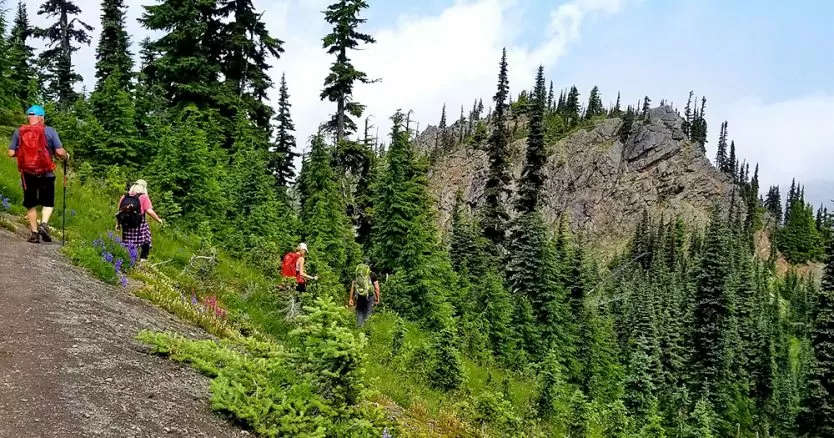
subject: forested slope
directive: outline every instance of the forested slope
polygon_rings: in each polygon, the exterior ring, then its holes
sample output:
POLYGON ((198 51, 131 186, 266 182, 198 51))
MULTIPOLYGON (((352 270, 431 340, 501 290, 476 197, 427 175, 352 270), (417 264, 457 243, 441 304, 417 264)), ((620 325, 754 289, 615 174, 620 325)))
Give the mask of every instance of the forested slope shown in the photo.
MULTIPOLYGON (((374 38, 361 33, 364 0, 341 0, 328 7, 322 16, 334 29, 322 41, 335 60, 323 77, 322 97, 336 110, 313 138, 300 170, 293 167, 297 146, 291 114, 291 85, 281 78, 277 109, 265 98, 284 47, 247 0, 165 1, 144 8, 141 23, 161 36, 139 43, 140 64, 133 65, 122 0, 104 0, 94 90, 78 94, 71 53, 91 30, 77 20, 57 21, 51 31, 31 29, 21 1, 9 32, 0 20, 0 132, 11 133, 28 105, 40 102, 71 153, 67 255, 106 281, 141 280, 137 294, 215 333, 222 342, 197 342, 162 333, 142 332, 141 339, 172 359, 188 362, 212 378, 213 405, 264 436, 381 436, 386 427, 394 436, 585 436, 590 437, 831 436, 834 400, 828 380, 834 268, 822 279, 775 268, 781 254, 792 263, 823 261, 832 223, 826 211, 806 206, 801 183, 791 186, 785 207, 777 186, 761 198, 757 166, 751 173, 722 124, 714 168, 702 151, 708 136, 703 99, 690 99, 682 114, 668 104, 604 108, 596 87, 583 108, 575 86, 556 96, 539 69, 535 87, 510 98, 506 52, 502 59, 495 96, 485 113, 482 101, 447 127, 444 109, 439 125, 415 137, 408 113, 396 112, 385 146, 358 132, 364 109, 352 92, 355 82, 373 82, 347 56, 374 38), (156 209, 172 226, 155 232, 150 265, 134 267, 127 251, 105 232, 111 228, 113 204, 130 180, 147 179, 156 209), (367 259, 382 279, 383 303, 365 330, 356 330, 343 304, 355 264, 367 259), (297 319, 282 315, 291 288, 275 279, 280 257, 303 239, 310 247, 309 271, 322 278, 301 300, 305 307, 297 319), (776 243, 766 257, 755 257, 755 237, 765 231, 776 243), (36 60, 28 40, 45 37, 53 49, 36 60)), ((0 189, 13 212, 20 213, 17 175, 11 161, 0 166, 0 189)), ((44 2, 43 13, 78 15, 78 9, 68 0, 44 2)), ((53 226, 64 218, 60 203, 53 226)))

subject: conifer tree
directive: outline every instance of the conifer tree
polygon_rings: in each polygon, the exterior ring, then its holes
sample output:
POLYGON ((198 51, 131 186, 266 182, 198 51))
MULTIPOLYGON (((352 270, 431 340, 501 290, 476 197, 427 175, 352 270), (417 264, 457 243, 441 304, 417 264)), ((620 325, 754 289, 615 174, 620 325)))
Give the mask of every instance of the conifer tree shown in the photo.
POLYGON ((377 41, 370 35, 359 32, 358 27, 367 20, 359 17, 360 11, 368 7, 366 0, 338 0, 327 8, 325 12, 325 20, 333 26, 333 32, 323 38, 323 47, 327 49, 328 54, 335 56, 335 61, 331 66, 329 75, 325 79, 324 88, 320 96, 322 100, 326 99, 337 104, 337 111, 327 125, 328 129, 336 135, 337 141, 341 141, 346 136, 356 131, 356 125, 351 117, 361 117, 365 106, 353 100, 353 88, 356 81, 367 84, 375 81, 368 78, 367 74, 356 69, 348 56, 348 50, 356 50, 361 43, 372 44, 377 41))
POLYGON ((320 134, 313 138, 309 161, 304 164, 303 178, 304 188, 307 194, 301 207, 301 218, 304 225, 303 236, 310 247, 311 261, 323 261, 325 265, 341 278, 348 278, 359 257, 359 248, 354 239, 354 231, 349 218, 345 213, 346 209, 345 201, 340 191, 336 174, 331 163, 331 153, 320 134))
POLYGON ((682 124, 682 129, 687 138, 692 139, 691 135, 692 123, 692 100, 694 93, 693 91, 690 91, 688 99, 685 110, 684 120, 682 124))
POLYGON ((433 328, 440 329, 449 323, 446 318, 451 317, 447 299, 449 286, 453 284, 451 277, 451 264, 440 254, 428 189, 428 183, 425 173, 426 163, 418 160, 403 125, 404 115, 398 111, 392 118, 393 122, 390 148, 386 154, 381 176, 374 187, 374 212, 371 236, 372 254, 379 272, 384 274, 393 273, 397 280, 395 298, 391 298, 394 308, 406 315, 422 321, 433 328))
POLYGON ((554 92, 553 81, 550 81, 550 85, 547 100, 547 105, 546 109, 548 113, 553 111, 553 107, 555 103, 554 101, 555 95, 554 97, 554 92))
POLYGON ((696 302, 693 331, 693 352, 692 375, 700 394, 716 394, 715 389, 721 381, 724 366, 721 347, 724 343, 730 304, 726 289, 728 278, 730 273, 726 253, 728 245, 726 229, 719 209, 716 205, 713 209, 705 236, 703 252, 710 255, 702 258, 695 297, 696 302))
POLYGON ((107 77, 95 92, 90 96, 90 102, 93 113, 103 128, 104 137, 99 139, 102 143, 94 155, 90 157, 95 163, 102 166, 117 165, 138 166, 143 158, 142 153, 139 147, 135 107, 131 94, 123 86, 121 73, 116 73, 107 77))
POLYGON ((782 222, 782 202, 778 184, 777 186, 770 187, 766 196, 764 204, 765 209, 773 216, 776 225, 780 225, 782 222))
POLYGON ((493 98, 495 107, 492 118, 493 129, 488 142, 487 151, 489 159, 489 169, 488 176, 484 191, 486 198, 481 223, 484 235, 496 245, 501 246, 506 237, 506 224, 509 218, 505 205, 509 192, 511 177, 509 170, 509 152, 508 148, 509 134, 506 127, 508 106, 507 101, 509 90, 506 50, 504 48, 501 59, 497 91, 493 98))
POLYGON ((38 11, 38 15, 45 15, 49 17, 57 17, 57 21, 47 28, 36 28, 34 35, 38 38, 47 40, 48 49, 40 53, 40 59, 48 72, 46 76, 50 84, 48 90, 50 96, 54 96, 58 101, 61 107, 66 108, 74 102, 77 95, 72 86, 83 79, 73 70, 72 53, 78 50, 78 46, 73 46, 73 42, 90 45, 91 40, 88 32, 93 32, 93 27, 78 19, 70 16, 81 14, 81 9, 71 0, 45 0, 38 11))
POLYGON ((721 126, 717 152, 716 159, 716 167, 723 172, 728 173, 728 169, 727 144, 727 123, 728 122, 724 121, 721 126))
POLYGON ((30 98, 34 96, 39 85, 39 77, 34 68, 34 50, 28 43, 34 32, 29 22, 26 4, 23 0, 19 0, 13 26, 9 37, 8 58, 8 64, 10 82, 8 90, 17 98, 21 107, 25 108, 31 103, 30 98))
POLYGON ((118 75, 118 89, 125 90, 131 90, 131 79, 133 67, 132 55, 129 50, 130 40, 126 30, 124 0, 103 0, 101 5, 102 11, 102 27, 96 52, 96 75, 97 81, 95 90, 101 90, 104 86, 105 81, 112 75, 118 75))
POLYGON ((538 210, 518 216, 513 225, 508 249, 510 261, 507 266, 507 283, 510 293, 517 298, 514 320, 514 325, 520 337, 519 342, 527 352, 535 357, 543 352, 552 350, 559 353, 559 357, 566 361, 570 358, 569 352, 572 348, 567 327, 568 320, 564 289, 559 285, 557 268, 556 249, 547 237, 547 230, 538 210), (535 321, 530 320, 531 315, 535 321))
POLYGON ((810 338, 812 354, 799 423, 802 436, 809 437, 820 437, 834 436, 834 384, 832 384, 832 372, 834 372, 834 241, 828 245, 826 264, 823 275, 821 288, 817 297, 816 312, 810 338))
POLYGON ((284 51, 283 41, 271 35, 261 18, 263 14, 256 11, 251 0, 219 0, 218 14, 222 19, 231 18, 228 23, 224 24, 221 33, 223 42, 222 71, 227 86, 238 99, 243 110, 247 111, 250 118, 262 129, 268 132, 273 114, 273 110, 267 102, 267 93, 273 85, 269 72, 268 62, 271 57, 277 60, 284 51))
POLYGON ((579 93, 576 87, 572 86, 565 99, 564 108, 564 116, 567 120, 569 126, 574 126, 580 121, 580 114, 579 93))
POLYGON ((588 120, 594 117, 605 113, 605 110, 603 106, 598 87, 594 86, 590 92, 588 104, 585 116, 588 120))
POLYGON ((516 208, 520 213, 530 213, 537 208, 541 191, 545 180, 544 167, 547 160, 544 141, 545 85, 543 67, 539 66, 535 87, 528 108, 529 120, 526 155, 524 167, 519 185, 519 197, 516 208))
POLYGON ((435 143, 434 147, 435 151, 445 149, 446 137, 447 126, 446 107, 445 103, 443 104, 441 116, 435 137, 435 143))
MULTIPOLYGON (((5 37, 7 25, 5 12, 2 8, 4 5, 0 2, 0 110, 4 113, 9 109, 16 106, 15 101, 16 100, 13 94, 13 83, 10 77, 9 66, 9 44, 5 37)), ((6 114, 0 114, 0 119, 4 122, 7 117, 6 114)))
POLYGON ((621 100, 620 96, 620 92, 618 90, 618 93, 616 103, 612 111, 611 116, 616 117, 617 117, 622 113, 621 109, 620 100, 621 100))
POLYGON ((636 117, 633 108, 629 106, 626 111, 623 117, 623 121, 619 129, 618 136, 621 143, 625 143, 628 139, 632 132, 633 128, 633 124, 636 117))
POLYGON ((286 81, 285 74, 282 74, 281 82, 279 92, 278 107, 275 119, 277 123, 274 150, 270 153, 269 168, 270 173, 274 175, 278 189, 283 190, 295 176, 294 163, 295 158, 300 155, 294 151, 296 144, 296 139, 292 133, 295 129, 291 116, 291 105, 288 97, 290 97, 286 81))
POLYGON ((221 24, 216 0, 200 0, 193 2, 184 2, 177 0, 164 0, 160 3, 152 6, 143 6, 146 10, 139 21, 149 30, 165 32, 160 38, 143 47, 146 51, 154 54, 152 60, 144 66, 143 72, 151 83, 158 84, 162 91, 163 96, 171 106, 181 108, 194 103, 199 109, 216 108, 218 99, 225 94, 221 92, 219 82, 222 51, 221 24))
POLYGON ((758 210, 759 206, 759 175, 758 177, 759 168, 757 163, 754 170, 754 173, 749 185, 749 191, 746 202, 747 202, 747 210, 745 220, 745 230, 750 232, 754 231, 754 227, 761 224, 756 222, 759 221, 759 214, 758 210))
POLYGON ((436 355, 429 377, 431 384, 437 388, 442 390, 449 391, 459 388, 463 382, 464 378, 464 369, 461 355, 455 343, 457 337, 452 327, 446 326, 438 333, 434 350, 436 355))
POLYGON ((732 176, 734 182, 737 182, 739 180, 738 175, 738 164, 736 155, 736 151, 734 141, 731 141, 730 146, 730 150, 728 158, 726 162, 725 172, 732 176))
POLYGON ((646 120, 649 116, 651 99, 647 96, 645 96, 643 102, 641 111, 640 118, 646 120))

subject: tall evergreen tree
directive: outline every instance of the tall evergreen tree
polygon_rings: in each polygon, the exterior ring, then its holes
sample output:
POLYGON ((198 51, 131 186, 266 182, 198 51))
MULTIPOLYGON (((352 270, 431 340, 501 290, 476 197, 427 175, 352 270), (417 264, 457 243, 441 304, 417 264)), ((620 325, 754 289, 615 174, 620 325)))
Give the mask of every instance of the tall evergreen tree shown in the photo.
MULTIPOLYGON (((13 83, 10 77, 9 66, 9 45, 6 39, 6 31, 7 27, 6 12, 2 9, 4 5, 0 2, 0 110, 4 113, 9 109, 17 106, 15 103, 15 97, 13 94, 13 83)), ((7 115, 3 113, 0 117, 2 122, 6 122, 7 115)))
POLYGON ((485 235, 495 244, 500 246, 506 238, 506 229, 509 216, 505 206, 509 193, 509 186, 511 179, 509 168, 510 155, 508 150, 509 136, 506 125, 508 105, 507 100, 509 91, 508 70, 506 56, 506 49, 504 49, 501 58, 497 89, 494 99, 495 107, 492 118, 493 129, 487 147, 487 152, 489 159, 489 169, 488 178, 484 190, 486 199, 481 224, 485 235))
POLYGON ((256 125, 265 130, 269 130, 271 120, 273 116, 273 110, 267 102, 267 93, 273 85, 269 72, 270 65, 268 64, 270 57, 278 59, 283 51, 283 41, 270 34, 265 23, 261 18, 263 14, 256 11, 251 0, 219 0, 218 16, 224 19, 231 17, 230 21, 224 25, 221 31, 223 42, 223 55, 222 72, 227 86, 240 102, 241 110, 245 110, 256 125))
POLYGON ((90 45, 91 40, 88 32, 93 32, 93 27, 76 18, 69 18, 74 15, 78 15, 83 11, 71 0, 46 0, 39 9, 38 15, 45 15, 49 17, 58 17, 57 21, 47 28, 38 28, 34 31, 36 37, 47 40, 47 49, 40 54, 40 59, 48 72, 46 76, 50 83, 48 91, 50 95, 56 98, 61 106, 66 108, 76 100, 77 94, 73 88, 74 84, 82 80, 81 76, 74 71, 72 61, 72 53, 78 50, 78 46, 73 46, 73 42, 90 45))
POLYGON ((277 113, 275 119, 277 123, 276 136, 273 150, 269 162, 269 171, 275 177, 277 186, 281 190, 286 187, 295 176, 294 165, 294 159, 300 155, 294 151, 296 144, 296 140, 292 133, 295 129, 290 113, 291 105, 289 101, 290 97, 286 80, 285 74, 282 74, 279 92, 278 107, 277 113))
POLYGON ((728 159, 727 154, 727 122, 725 121, 721 124, 716 161, 716 167, 723 172, 728 173, 727 166, 728 159))
POLYGON ((143 69, 148 81, 159 85, 163 91, 164 96, 172 106, 181 108, 193 104, 202 109, 217 107, 217 101, 223 96, 219 83, 222 49, 221 24, 217 6, 217 0, 199 0, 191 2, 185 2, 178 0, 165 0, 153 6, 142 6, 147 10, 139 20, 149 30, 165 32, 160 38, 146 45, 146 49, 156 55, 143 69))
POLYGON ((564 108, 564 116, 567 120, 569 126, 575 126, 579 122, 580 114, 579 93, 576 87, 572 86, 565 99, 564 108))
POLYGON ((696 301, 693 335, 694 350, 692 368, 693 380, 702 394, 715 395, 718 384, 722 381, 724 366, 721 347, 724 343, 730 304, 726 288, 730 272, 726 252, 728 247, 727 232, 718 207, 714 207, 706 233, 703 252, 710 256, 702 258, 695 297, 696 301))
POLYGON ((103 0, 101 5, 102 11, 101 21, 102 27, 96 52, 96 76, 97 80, 96 91, 104 87, 104 82, 112 75, 118 75, 118 88, 129 91, 133 67, 132 55, 129 50, 130 40, 126 29, 124 0, 103 0))
POLYGON ((346 209, 345 200, 341 193, 336 175, 331 162, 331 152, 320 134, 313 138, 309 161, 304 164, 302 175, 305 195, 301 209, 301 219, 304 225, 303 234, 310 248, 311 260, 315 262, 324 262, 323 265, 312 265, 323 270, 329 268, 341 278, 349 278, 352 268, 358 260, 359 248, 354 239, 354 231, 349 218, 345 213, 346 209))
POLYGON ((649 116, 651 99, 647 96, 645 96, 643 102, 641 111, 640 116, 641 119, 647 119, 649 116))
POLYGON ((731 141, 730 146, 730 150, 729 155, 727 159, 725 168, 725 172, 732 176, 734 182, 738 181, 738 160, 736 156, 736 150, 735 146, 734 141, 731 141))
POLYGON ((606 113, 599 93, 599 88, 596 86, 594 86, 591 91, 589 97, 588 105, 586 111, 585 118, 590 119, 594 117, 606 113))
POLYGON ((805 437, 823 437, 834 436, 834 241, 828 245, 827 260, 823 275, 821 289, 817 297, 816 310, 811 336, 811 348, 813 353, 806 386, 799 423, 801 434, 805 437))
POLYGON ((764 204, 765 209, 773 216, 776 225, 780 225, 782 222, 782 202, 778 184, 777 186, 770 187, 766 196, 764 204))
POLYGON ((541 190, 545 180, 544 167, 547 160, 544 141, 544 118, 546 106, 545 83, 543 69, 540 65, 535 86, 528 110, 529 119, 526 155, 524 167, 519 186, 519 197, 516 208, 521 213, 529 213, 534 211, 537 207, 541 190))
POLYGON ((618 90, 618 93, 616 103, 612 111, 612 116, 617 117, 622 113, 621 109, 620 100, 621 100, 620 96, 620 92, 618 90))
POLYGON ((692 101, 694 93, 693 91, 690 91, 687 103, 685 109, 684 120, 682 124, 682 129, 685 135, 691 140, 692 118, 692 101))
POLYGON ((39 85, 39 77, 34 68, 34 50, 28 43, 34 32, 29 22, 26 4, 23 0, 19 0, 9 40, 8 55, 8 63, 10 84, 8 88, 19 101, 22 108, 26 108, 29 104, 32 96, 33 98, 39 85))
POLYGON ((367 8, 369 4, 364 0, 339 0, 329 6, 325 12, 325 20, 333 26, 333 32, 323 38, 323 47, 327 49, 328 53, 336 58, 330 69, 330 74, 326 77, 323 90, 320 97, 336 103, 337 109, 335 114, 327 125, 328 129, 336 134, 337 140, 342 140, 345 136, 354 132, 357 128, 351 117, 361 117, 365 106, 353 100, 353 88, 356 81, 367 84, 375 81, 368 78, 367 74, 356 69, 348 56, 348 50, 356 50, 360 43, 372 44, 376 42, 372 36, 358 31, 358 26, 366 21, 358 16, 361 10, 367 8))
POLYGON ((418 160, 403 125, 404 115, 399 111, 393 116, 392 139, 390 148, 386 154, 382 174, 375 187, 373 228, 371 233, 372 253, 379 273, 394 273, 392 306, 403 314, 425 322, 429 326, 439 329, 445 327, 451 314, 447 300, 451 283, 451 266, 438 250, 439 242, 435 230, 426 174, 426 163, 418 160))

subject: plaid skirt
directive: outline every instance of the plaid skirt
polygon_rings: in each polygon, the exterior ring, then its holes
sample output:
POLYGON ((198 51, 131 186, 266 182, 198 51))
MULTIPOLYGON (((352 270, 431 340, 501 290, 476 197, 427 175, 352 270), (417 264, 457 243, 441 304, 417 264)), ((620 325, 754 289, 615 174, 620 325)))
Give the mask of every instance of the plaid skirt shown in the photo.
POLYGON ((125 228, 122 232, 122 240, 124 244, 131 245, 140 246, 144 244, 151 244, 151 232, 147 221, 143 220, 140 226, 133 228, 125 228))

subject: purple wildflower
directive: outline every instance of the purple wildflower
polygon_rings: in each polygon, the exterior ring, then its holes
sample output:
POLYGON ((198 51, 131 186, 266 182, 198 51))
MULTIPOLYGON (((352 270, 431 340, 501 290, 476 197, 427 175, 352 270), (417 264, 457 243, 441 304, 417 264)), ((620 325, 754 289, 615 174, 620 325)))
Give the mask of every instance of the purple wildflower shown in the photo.
POLYGON ((126 276, 122 275, 120 277, 120 282, 122 286, 122 287, 126 287, 128 283, 128 280, 126 276))
POLYGON ((73 217, 76 215, 76 211, 73 209, 71 209, 70 212, 70 216, 73 217))
POLYGON ((192 293, 191 300, 192 305, 197 305, 197 300, 196 295, 192 293))
POLYGON ((116 272, 120 272, 122 268, 123 261, 121 258, 115 261, 114 266, 116 272))
POLYGON ((110 232, 109 231, 107 235, 112 241, 114 238, 115 237, 113 232, 111 231, 110 232))
POLYGON ((10 209, 10 200, 0 195, 0 200, 2 200, 2 203, 3 209, 7 210, 10 209))
POLYGON ((109 262, 107 263, 112 263, 113 259, 113 254, 112 254, 109 252, 105 251, 102 255, 105 261, 109 262))

